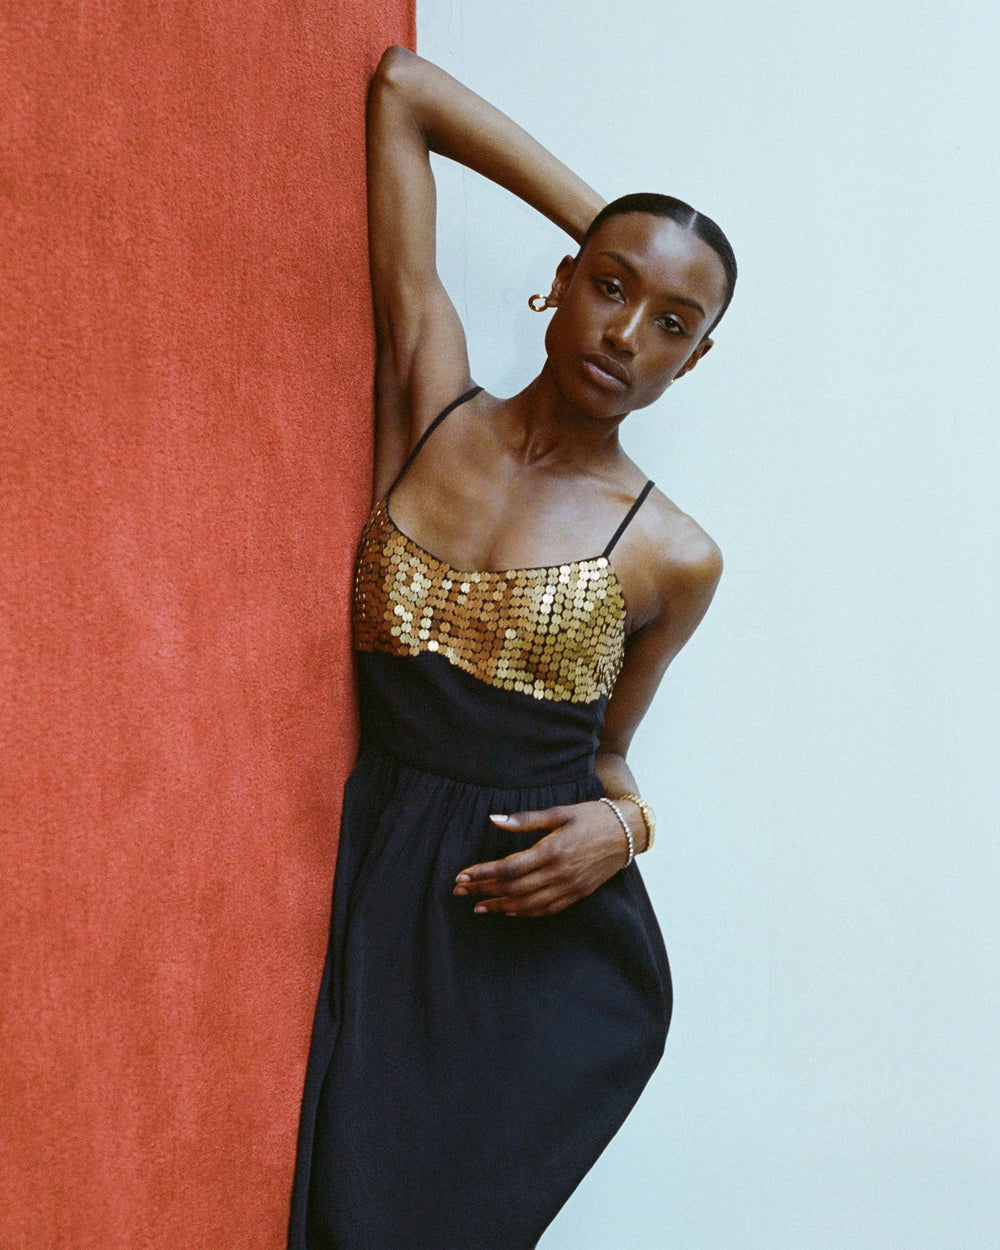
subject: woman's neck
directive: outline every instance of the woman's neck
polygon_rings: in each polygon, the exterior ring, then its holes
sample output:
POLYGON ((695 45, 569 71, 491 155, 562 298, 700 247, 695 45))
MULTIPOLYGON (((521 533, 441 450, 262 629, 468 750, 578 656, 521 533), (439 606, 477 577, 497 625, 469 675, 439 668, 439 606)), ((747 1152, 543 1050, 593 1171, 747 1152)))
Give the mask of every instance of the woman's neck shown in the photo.
POLYGON ((617 429, 624 417, 599 419, 590 417, 568 404, 558 390, 548 369, 544 368, 541 374, 519 393, 501 402, 497 415, 498 426, 512 455, 526 464, 539 465, 544 462, 575 469, 590 469, 613 462, 622 455, 617 429))

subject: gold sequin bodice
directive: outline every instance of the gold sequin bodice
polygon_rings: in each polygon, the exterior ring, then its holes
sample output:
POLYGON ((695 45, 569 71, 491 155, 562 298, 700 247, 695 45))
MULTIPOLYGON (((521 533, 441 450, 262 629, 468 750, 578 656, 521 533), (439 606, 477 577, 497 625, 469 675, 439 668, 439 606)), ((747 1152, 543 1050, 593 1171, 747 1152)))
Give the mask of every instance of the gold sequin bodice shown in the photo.
POLYGON ((358 560, 354 605, 354 633, 356 650, 402 656, 435 653, 491 686, 523 692, 539 699, 588 703, 610 694, 623 662, 625 639, 625 604, 620 584, 605 555, 550 567, 474 572, 457 570, 420 547, 395 526, 384 499, 376 505, 363 532, 358 560))

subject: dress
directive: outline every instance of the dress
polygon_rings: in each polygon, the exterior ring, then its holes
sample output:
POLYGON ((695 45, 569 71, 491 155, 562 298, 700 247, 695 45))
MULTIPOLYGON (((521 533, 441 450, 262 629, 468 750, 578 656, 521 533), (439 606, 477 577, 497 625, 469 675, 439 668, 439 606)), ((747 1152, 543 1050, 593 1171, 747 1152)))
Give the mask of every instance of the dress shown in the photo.
MULTIPOLYGON (((663 942, 635 864, 555 916, 535 919, 473 914, 476 899, 452 895, 458 871, 532 844, 540 835, 503 831, 488 816, 600 798, 592 763, 605 705, 623 656, 625 601, 607 556, 652 484, 648 484, 602 555, 560 566, 475 573, 455 570, 418 546, 392 523, 387 496, 373 511, 362 537, 353 610, 361 721, 360 756, 346 786, 328 953, 321 986, 304 1089, 288 1250, 529 1250, 623 1122, 662 1054, 671 1007, 670 976, 663 942)), ((421 438, 403 473, 439 422, 479 387, 447 407, 421 438)))

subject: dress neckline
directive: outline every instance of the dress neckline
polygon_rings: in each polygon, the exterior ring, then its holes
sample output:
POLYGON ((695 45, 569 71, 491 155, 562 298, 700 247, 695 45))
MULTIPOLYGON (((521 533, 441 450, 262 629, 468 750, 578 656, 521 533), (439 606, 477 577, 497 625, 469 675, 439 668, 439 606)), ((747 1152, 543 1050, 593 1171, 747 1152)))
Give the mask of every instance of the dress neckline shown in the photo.
POLYGON ((518 574, 551 572, 591 564, 607 569, 624 603, 624 589, 609 561, 610 555, 655 484, 648 479, 601 554, 556 564, 518 567, 493 570, 462 570, 441 559, 412 539, 394 521, 389 511, 389 500, 396 487, 428 439, 449 414, 482 392, 482 386, 474 385, 447 405, 434 419, 420 437, 398 473, 374 509, 372 516, 381 508, 389 525, 410 548, 443 569, 464 579, 488 576, 509 577, 518 574))
POLYGON ((393 519, 388 506, 388 496, 384 496, 376 506, 376 511, 381 508, 388 524, 405 544, 452 575, 463 580, 473 577, 502 577, 523 573, 549 573, 589 564, 606 569, 621 593, 624 603, 624 589, 607 555, 602 553, 581 559, 576 559, 557 564, 526 566, 499 569, 471 570, 460 569, 432 553, 405 533, 393 519))

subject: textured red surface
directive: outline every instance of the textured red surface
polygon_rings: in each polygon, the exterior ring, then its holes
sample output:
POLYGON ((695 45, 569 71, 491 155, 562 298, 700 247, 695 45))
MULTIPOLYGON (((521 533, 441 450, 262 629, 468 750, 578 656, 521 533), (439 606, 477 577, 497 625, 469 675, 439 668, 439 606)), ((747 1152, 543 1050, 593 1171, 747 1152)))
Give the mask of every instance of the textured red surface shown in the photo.
POLYGON ((0 17, 0 395, 0 968, 1 1246, 13 1248, 282 1247, 309 1024, 325 938, 340 789, 354 746, 347 599, 354 545, 368 493, 371 346, 364 233, 363 108, 365 80, 386 43, 413 39, 411 0, 205 0, 201 2, 5 0, 0 17))

